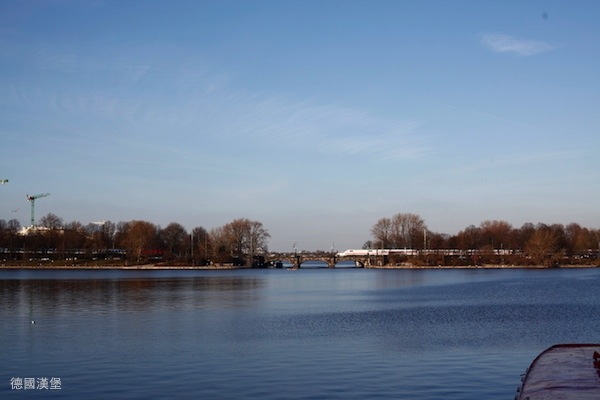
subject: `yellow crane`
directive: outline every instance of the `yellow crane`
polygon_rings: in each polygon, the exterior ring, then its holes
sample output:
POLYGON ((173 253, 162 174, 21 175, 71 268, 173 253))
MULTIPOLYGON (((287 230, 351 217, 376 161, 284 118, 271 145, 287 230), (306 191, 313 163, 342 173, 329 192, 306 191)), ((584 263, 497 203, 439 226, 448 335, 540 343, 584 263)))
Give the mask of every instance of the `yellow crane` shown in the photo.
POLYGON ((35 200, 39 198, 46 197, 50 195, 50 193, 42 193, 44 194, 32 195, 33 196, 27 195, 27 200, 31 202, 31 226, 33 229, 35 223, 34 214, 35 200))

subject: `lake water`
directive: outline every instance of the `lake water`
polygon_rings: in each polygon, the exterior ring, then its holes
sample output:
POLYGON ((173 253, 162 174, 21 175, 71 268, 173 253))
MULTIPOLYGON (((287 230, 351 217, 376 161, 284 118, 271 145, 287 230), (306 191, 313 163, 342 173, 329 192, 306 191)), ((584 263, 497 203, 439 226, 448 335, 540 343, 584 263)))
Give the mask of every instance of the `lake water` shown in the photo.
POLYGON ((122 399, 173 398, 224 399, 429 399, 457 400, 480 399, 513 399, 522 374, 537 353, 558 342, 600 342, 600 269, 502 270, 382 270, 338 269, 199 271, 0 271, 0 398, 122 399), (12 390, 11 378, 37 378, 60 378, 60 389, 12 390))

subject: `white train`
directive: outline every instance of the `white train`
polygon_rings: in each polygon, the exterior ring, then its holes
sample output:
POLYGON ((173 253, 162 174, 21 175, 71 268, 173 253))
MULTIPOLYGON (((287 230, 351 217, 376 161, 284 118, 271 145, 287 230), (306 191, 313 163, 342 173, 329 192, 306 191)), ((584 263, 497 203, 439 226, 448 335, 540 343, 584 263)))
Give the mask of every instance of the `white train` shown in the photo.
MULTIPOLYGON (((490 250, 483 250, 471 249, 467 250, 451 249, 429 249, 425 250, 411 249, 349 249, 336 254, 337 257, 368 256, 384 256, 395 255, 416 256, 425 254, 430 255, 461 256, 470 256, 487 254, 490 250)), ((520 252, 507 249, 495 249, 491 252, 496 255, 508 255, 520 252)))
POLYGON ((348 249, 335 255, 338 257, 363 256, 386 256, 392 254, 411 255, 415 255, 419 254, 419 250, 411 249, 348 249))
POLYGON ((338 257, 361 256, 389 255, 389 250, 383 250, 385 249, 380 250, 370 249, 347 249, 346 251, 340 252, 335 255, 338 257))

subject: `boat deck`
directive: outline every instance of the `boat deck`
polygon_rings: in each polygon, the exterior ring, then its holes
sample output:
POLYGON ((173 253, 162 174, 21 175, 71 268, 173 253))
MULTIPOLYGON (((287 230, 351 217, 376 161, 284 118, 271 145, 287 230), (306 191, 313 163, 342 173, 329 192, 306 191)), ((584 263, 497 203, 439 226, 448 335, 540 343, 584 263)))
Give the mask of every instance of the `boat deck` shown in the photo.
POLYGON ((521 400, 567 400, 571 399, 584 400, 592 399, 596 400, 600 399, 600 358, 595 359, 594 354, 600 355, 600 344, 565 344, 553 346, 543 352, 533 361, 526 374, 516 399, 521 400))

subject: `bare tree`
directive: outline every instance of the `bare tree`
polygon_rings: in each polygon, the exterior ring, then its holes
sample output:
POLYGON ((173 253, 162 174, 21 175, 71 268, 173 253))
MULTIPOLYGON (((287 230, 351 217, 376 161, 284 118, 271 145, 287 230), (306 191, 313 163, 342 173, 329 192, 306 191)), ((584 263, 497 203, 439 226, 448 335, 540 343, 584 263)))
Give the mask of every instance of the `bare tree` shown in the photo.
POLYGON ((188 247, 188 235, 184 227, 178 223, 173 222, 159 231, 159 236, 165 246, 169 256, 182 257, 188 247))
POLYGON ((427 249, 441 249, 448 248, 448 244, 450 237, 449 235, 440 233, 432 232, 427 231, 427 249))
POLYGON ((266 252, 268 248, 268 239, 270 235, 260 222, 243 218, 239 218, 223 226, 223 232, 230 251, 233 256, 242 258, 247 256, 254 255, 257 251, 266 252))
POLYGON ((389 248, 391 244, 392 228, 392 224, 390 218, 381 218, 375 223, 371 229, 371 233, 375 241, 373 245, 379 248, 389 248))
POLYGON ((568 253, 580 255, 586 254, 589 250, 597 248, 597 244, 594 233, 587 228, 582 228, 579 224, 571 223, 565 227, 565 234, 568 241, 568 253))
POLYGON ((527 243, 531 238, 535 232, 536 228, 534 224, 529 222, 522 225, 520 229, 518 229, 516 248, 525 249, 527 243))
POLYGON ((270 237, 270 235, 261 222, 257 221, 250 221, 249 230, 250 244, 249 242, 250 255, 260 254, 264 254, 268 252, 268 240, 270 237))
POLYGON ((62 228, 63 224, 63 222, 62 218, 61 218, 56 215, 52 213, 48 213, 48 214, 40 219, 40 225, 44 227, 49 229, 53 229, 53 230, 62 228))
POLYGON ((424 233, 426 229, 426 226, 423 219, 418 215, 410 213, 399 213, 394 215, 391 221, 392 225, 392 242, 395 248, 423 248, 424 242, 424 233))
POLYGON ((210 238, 211 245, 211 256, 214 261, 219 262, 224 262, 232 257, 230 247, 226 236, 224 227, 212 228, 209 234, 210 238))
POLYGON ((12 219, 8 221, 8 226, 7 226, 10 233, 15 234, 21 229, 21 225, 19 221, 16 219, 12 219))
POLYGON ((473 225, 471 225, 466 228, 458 233, 456 241, 459 249, 463 250, 474 249, 479 247, 480 237, 480 232, 479 228, 473 225))
POLYGON ((192 237, 193 241, 192 245, 193 251, 193 258, 196 260, 200 260, 209 261, 211 257, 212 241, 209 232, 205 228, 201 227, 197 227, 192 230, 192 237))
POLYGON ((549 259, 554 253, 556 251, 558 239, 556 233, 552 230, 545 226, 538 227, 526 244, 525 249, 526 253, 530 256, 535 263, 539 264, 543 264, 545 260, 549 259))
MULTIPOLYGON (((270 236, 269 232, 264 228, 262 223, 258 221, 253 221, 244 218, 240 218, 232 221, 221 227, 215 228, 211 230, 207 238, 204 231, 199 231, 198 237, 205 237, 210 245, 211 255, 214 261, 223 262, 231 262, 246 263, 250 262, 252 256, 266 253, 268 250, 268 240, 270 236)), ((197 247, 202 248, 202 243, 199 242, 197 247)))
POLYGON ((63 258, 67 254, 73 254, 81 250, 85 247, 86 241, 86 234, 85 229, 81 223, 76 221, 72 221, 74 222, 69 223, 64 226, 62 234, 60 235, 59 248, 59 252, 63 258))
POLYGON ((479 233, 481 241, 481 246, 491 246, 492 249, 507 248, 513 247, 513 229, 512 225, 505 221, 492 220, 494 221, 487 220, 481 223, 479 233))
POLYGON ((8 224, 4 219, 0 219, 0 248, 4 248, 5 247, 7 248, 12 247, 11 242, 12 236, 9 229, 8 224))
POLYGON ((91 223, 86 226, 87 242, 86 247, 91 250, 94 251, 106 250, 114 247, 115 237, 115 233, 117 229, 116 225, 110 221, 102 221, 104 222, 91 223))
POLYGON ((152 223, 145 221, 131 221, 120 225, 121 233, 120 231, 121 244, 127 251, 129 258, 134 259, 138 262, 140 262, 145 251, 152 249, 155 243, 157 235, 157 227, 152 223))
POLYGON ((232 256, 239 257, 243 257, 249 245, 249 240, 250 220, 240 218, 228 223, 223 226, 225 237, 232 256))

